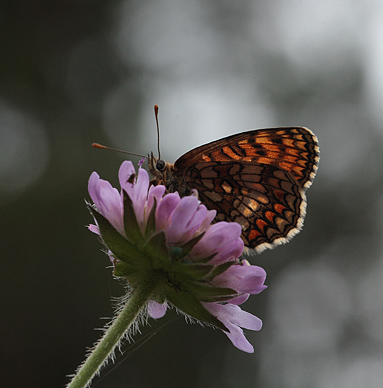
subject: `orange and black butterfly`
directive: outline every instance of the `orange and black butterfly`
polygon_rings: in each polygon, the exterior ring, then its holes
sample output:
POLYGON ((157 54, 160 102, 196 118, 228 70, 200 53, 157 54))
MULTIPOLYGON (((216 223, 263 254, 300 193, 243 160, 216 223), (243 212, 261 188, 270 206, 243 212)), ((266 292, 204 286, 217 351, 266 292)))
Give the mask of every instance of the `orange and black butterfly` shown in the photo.
POLYGON ((169 192, 178 191, 181 196, 190 194, 193 188, 198 190, 200 200, 210 210, 215 209, 217 213, 216 221, 236 221, 242 226, 242 238, 246 247, 254 249, 258 252, 287 242, 302 228, 306 207, 305 191, 310 187, 317 171, 319 159, 319 150, 317 138, 309 129, 302 127, 284 127, 254 130, 230 136, 193 149, 182 156, 173 164, 167 163, 151 154, 149 158, 149 170, 155 178, 156 183, 165 185, 169 192))

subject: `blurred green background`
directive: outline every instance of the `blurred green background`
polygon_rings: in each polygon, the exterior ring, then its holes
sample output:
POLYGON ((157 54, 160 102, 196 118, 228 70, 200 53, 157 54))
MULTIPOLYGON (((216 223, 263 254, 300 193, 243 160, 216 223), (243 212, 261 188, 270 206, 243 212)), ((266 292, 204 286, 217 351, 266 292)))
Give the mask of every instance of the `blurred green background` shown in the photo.
POLYGON ((1 1, 0 6, 0 158, 1 352, 0 387, 63 387, 84 357, 85 351, 99 338, 105 319, 113 314, 110 300, 123 294, 122 284, 112 279, 110 265, 97 238, 84 228, 92 220, 85 206, 88 178, 93 170, 116 185, 118 168, 125 156, 90 148, 93 141, 144 154, 157 149, 153 105, 160 105, 161 155, 170 162, 195 146, 232 134, 256 128, 279 126, 308 126, 320 138, 321 160, 318 175, 308 193, 308 211, 304 230, 288 244, 251 258, 252 263, 263 266, 268 273, 268 290, 246 302, 244 309, 260 317, 265 324, 261 332, 246 332, 256 351, 252 356, 235 349, 222 332, 185 323, 183 318, 171 320, 174 312, 142 329, 144 334, 162 329, 127 358, 117 353, 119 366, 106 368, 94 382, 95 387, 221 387, 380 387, 383 376, 383 196, 383 3, 379 0, 360 2, 350 0, 238 1, 167 0, 163 1, 1 1))

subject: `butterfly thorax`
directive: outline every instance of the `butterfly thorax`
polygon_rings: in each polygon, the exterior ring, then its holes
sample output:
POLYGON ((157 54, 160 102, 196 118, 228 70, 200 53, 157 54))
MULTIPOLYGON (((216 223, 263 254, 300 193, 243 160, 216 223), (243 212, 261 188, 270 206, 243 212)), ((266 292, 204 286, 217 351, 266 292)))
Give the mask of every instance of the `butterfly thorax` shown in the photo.
POLYGON ((174 192, 178 192, 181 197, 192 194, 192 189, 187 183, 182 175, 178 174, 176 169, 173 164, 164 161, 160 159, 156 158, 151 154, 148 158, 149 172, 154 176, 154 180, 151 181, 152 184, 156 185, 160 184, 165 186, 168 193, 174 192))

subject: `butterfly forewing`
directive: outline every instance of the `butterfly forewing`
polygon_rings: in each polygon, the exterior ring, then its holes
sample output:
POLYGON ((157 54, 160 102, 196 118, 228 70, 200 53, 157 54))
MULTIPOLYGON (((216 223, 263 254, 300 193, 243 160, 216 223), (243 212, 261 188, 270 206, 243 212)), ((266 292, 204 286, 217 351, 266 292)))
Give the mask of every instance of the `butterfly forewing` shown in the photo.
POLYGON ((306 205, 305 191, 311 184, 315 176, 319 159, 319 150, 316 137, 310 130, 302 127, 289 127, 255 130, 227 137, 196 148, 181 156, 171 168, 168 178, 164 176, 163 180, 168 188, 181 188, 180 195, 186 194, 193 188, 198 190, 201 201, 210 209, 217 210, 217 220, 235 221, 242 225, 242 238, 247 248, 254 248, 259 252, 266 248, 271 248, 278 244, 286 242, 302 228, 306 205))
POLYGON ((303 187, 308 188, 315 176, 319 159, 319 150, 316 136, 309 129, 302 127, 287 127, 283 128, 272 128, 255 130, 233 135, 207 144, 196 148, 188 152, 179 158, 175 163, 175 167, 180 170, 186 170, 197 163, 211 161, 221 162, 225 161, 256 162, 260 164, 271 165, 287 171, 291 172, 293 175, 303 187))

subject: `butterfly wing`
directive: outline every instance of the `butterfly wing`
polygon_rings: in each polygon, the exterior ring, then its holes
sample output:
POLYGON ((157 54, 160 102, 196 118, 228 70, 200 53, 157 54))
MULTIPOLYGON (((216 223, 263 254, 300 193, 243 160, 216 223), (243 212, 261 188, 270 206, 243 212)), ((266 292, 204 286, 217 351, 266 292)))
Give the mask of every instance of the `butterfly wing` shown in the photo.
POLYGON ((258 252, 286 242, 301 229, 306 207, 305 191, 311 184, 315 176, 319 159, 319 150, 316 137, 310 130, 300 127, 275 128, 251 131, 231 136, 196 148, 185 154, 174 163, 174 172, 190 186, 198 190, 201 200, 208 208, 217 210, 217 220, 237 221, 242 227, 242 237, 247 247, 256 249, 258 252))

